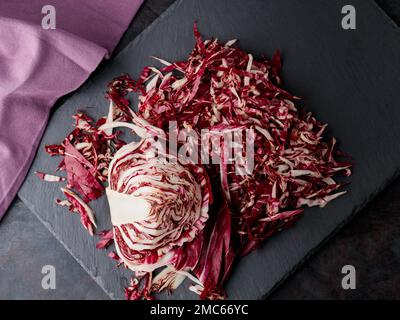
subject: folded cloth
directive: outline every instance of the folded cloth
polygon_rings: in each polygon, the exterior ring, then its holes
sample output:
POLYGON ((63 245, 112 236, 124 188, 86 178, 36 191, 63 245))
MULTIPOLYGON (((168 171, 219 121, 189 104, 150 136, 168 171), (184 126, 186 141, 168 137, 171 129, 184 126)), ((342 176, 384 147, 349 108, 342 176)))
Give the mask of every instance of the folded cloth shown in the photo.
POLYGON ((1 219, 21 185, 32 161, 48 119, 50 109, 58 98, 78 88, 88 77, 102 59, 109 56, 144 0, 79 0, 52 0, 51 4, 55 9, 56 29, 42 29, 42 7, 49 3, 45 0, 1 0, 0 5, 0 219, 1 219))

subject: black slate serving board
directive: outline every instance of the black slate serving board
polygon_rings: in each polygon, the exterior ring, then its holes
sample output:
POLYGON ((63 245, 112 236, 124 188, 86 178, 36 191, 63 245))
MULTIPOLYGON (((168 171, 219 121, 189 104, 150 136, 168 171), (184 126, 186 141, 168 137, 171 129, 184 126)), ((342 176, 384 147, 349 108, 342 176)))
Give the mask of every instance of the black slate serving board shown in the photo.
MULTIPOLYGON (((74 94, 52 117, 29 175, 19 193, 20 197, 107 293, 114 298, 123 298, 123 289, 129 277, 129 271, 116 268, 104 252, 95 249, 95 242, 80 225, 79 218, 54 205, 54 199, 60 196, 59 185, 40 182, 32 173, 36 170, 48 171, 55 168, 59 160, 47 156, 43 151, 43 146, 61 141, 71 129, 71 117, 78 109, 85 110, 92 116, 104 115, 108 106, 103 97, 106 85, 111 78, 127 72, 136 77, 144 66, 156 64, 149 56, 157 56, 169 60, 184 59, 195 44, 192 34, 193 22, 197 20, 202 34, 206 37, 214 36, 224 41, 238 37, 240 47, 255 54, 271 56, 277 47, 282 50, 284 61, 283 77, 285 88, 304 98, 304 105, 322 121, 329 123, 330 133, 338 138, 341 149, 352 155, 356 164, 347 195, 333 202, 323 209, 307 209, 305 215, 294 227, 271 238, 262 248, 245 258, 237 266, 226 288, 230 299, 258 299, 264 297, 322 243, 398 175, 400 164, 400 109, 397 104, 400 99, 400 31, 371 0, 352 0, 357 12, 357 30, 343 30, 341 26, 341 8, 348 2, 339 0, 271 0, 267 1, 211 0, 181 0, 175 4, 101 71, 74 94)), ((106 198, 103 198, 93 204, 100 230, 111 226, 106 198)), ((160 298, 178 299, 195 297, 183 285, 172 296, 160 298)))

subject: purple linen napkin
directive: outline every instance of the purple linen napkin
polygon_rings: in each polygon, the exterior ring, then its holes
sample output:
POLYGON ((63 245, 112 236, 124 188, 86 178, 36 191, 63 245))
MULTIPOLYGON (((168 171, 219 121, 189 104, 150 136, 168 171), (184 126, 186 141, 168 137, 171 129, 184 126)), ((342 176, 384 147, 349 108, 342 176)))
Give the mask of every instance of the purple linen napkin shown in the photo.
POLYGON ((78 88, 95 69, 102 59, 109 56, 144 0, 51 0, 1 0, 0 5, 0 219, 2 218, 24 179, 35 153, 47 122, 50 109, 58 98, 78 88), (43 16, 42 7, 49 4, 56 8, 56 30, 43 30, 41 23, 43 16))

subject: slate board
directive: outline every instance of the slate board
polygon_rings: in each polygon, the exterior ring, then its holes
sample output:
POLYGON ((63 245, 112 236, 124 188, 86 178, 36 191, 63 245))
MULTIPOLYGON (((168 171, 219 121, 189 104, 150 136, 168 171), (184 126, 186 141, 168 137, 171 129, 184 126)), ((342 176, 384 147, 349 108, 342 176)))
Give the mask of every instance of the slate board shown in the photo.
POLYGON ((76 262, 75 260, 49 232, 45 227, 30 211, 21 200, 16 200, 4 218, 1 222, 0 241, 0 259, 1 263, 0 274, 0 300, 70 300, 81 299, 100 300, 107 299, 107 295, 87 274, 76 262), (41 272, 45 265, 55 266, 56 274, 56 288, 52 290, 43 290, 42 285, 42 280, 44 276, 41 272), (18 238, 14 236, 18 231, 18 238))
MULTIPOLYGON (((127 72, 136 77, 144 66, 156 64, 149 57, 153 55, 169 60, 184 59, 195 44, 192 34, 193 22, 197 20, 202 34, 206 37, 215 36, 224 41, 234 38, 240 39, 240 47, 255 54, 271 56, 277 47, 282 50, 284 61, 283 79, 285 88, 304 98, 304 105, 322 121, 329 123, 330 133, 338 138, 341 149, 352 155, 356 164, 347 195, 333 202, 323 209, 307 209, 305 215, 294 227, 271 238, 262 248, 245 258, 237 266, 226 288, 230 299, 259 299, 264 297, 322 243, 398 175, 400 164, 400 109, 397 104, 400 99, 400 31, 372 0, 352 0, 357 12, 357 30, 346 31, 341 28, 341 9, 348 1, 318 0, 309 1, 293 0, 248 1, 230 0, 180 0, 170 8, 100 72, 75 93, 52 117, 29 175, 19 193, 21 198, 108 294, 115 299, 123 298, 123 291, 130 274, 127 270, 117 269, 104 252, 94 249, 95 242, 80 225, 78 217, 69 215, 65 210, 54 205, 54 198, 61 196, 57 185, 42 183, 33 175, 33 171, 55 169, 59 159, 48 157, 43 151, 43 145, 61 141, 71 129, 71 116, 77 109, 86 110, 92 116, 104 115, 108 106, 103 97, 106 85, 111 78, 127 72)), ((106 198, 102 198, 93 204, 99 224, 99 230, 111 226, 106 198)), ((194 298, 184 285, 171 296, 162 298, 175 299, 194 298)))

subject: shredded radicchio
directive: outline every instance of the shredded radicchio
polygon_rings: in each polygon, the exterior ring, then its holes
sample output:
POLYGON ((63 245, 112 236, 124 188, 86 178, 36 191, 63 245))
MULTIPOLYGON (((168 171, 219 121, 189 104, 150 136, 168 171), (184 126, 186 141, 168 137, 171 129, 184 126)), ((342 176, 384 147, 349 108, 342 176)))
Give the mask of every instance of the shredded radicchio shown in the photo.
POLYGON ((100 236, 100 240, 97 242, 96 247, 98 249, 105 249, 109 247, 114 241, 113 232, 112 230, 104 230, 97 234, 100 236))
POLYGON ((105 189, 103 184, 107 179, 108 171, 108 167, 115 151, 125 144, 123 141, 118 138, 119 132, 110 135, 105 132, 98 129, 98 126, 106 122, 106 117, 102 118, 95 124, 91 118, 79 111, 73 118, 75 119, 74 129, 64 140, 60 145, 47 145, 44 150, 52 156, 62 156, 63 158, 59 165, 57 170, 67 171, 67 178, 46 173, 36 172, 36 174, 41 180, 52 182, 61 182, 67 180, 67 186, 61 189, 67 199, 63 200, 57 199, 56 204, 68 207, 70 211, 80 213, 82 225, 88 230, 89 234, 93 235, 95 225, 93 213, 87 203, 98 198, 103 194, 105 189))
POLYGON ((110 206, 111 218, 114 228, 114 235, 117 252, 129 268, 135 271, 144 271, 151 272, 158 268, 174 263, 179 256, 176 252, 186 243, 191 241, 202 231, 207 220, 211 191, 204 167, 191 165, 183 166, 177 162, 171 163, 165 159, 153 158, 148 154, 151 143, 144 139, 143 140, 126 145, 117 151, 109 168, 109 185, 106 191, 110 206))
MULTIPOLYGON (((297 108, 295 102, 299 99, 280 87, 281 58, 278 51, 271 60, 255 60, 252 55, 234 47, 235 40, 222 44, 215 39, 203 41, 195 25, 194 32, 197 43, 187 60, 170 63, 161 59, 162 68, 146 67, 137 81, 125 75, 115 79, 110 83, 106 96, 110 103, 110 113, 95 124, 82 112, 75 116, 75 129, 60 145, 46 146, 47 153, 64 157, 58 169, 67 171, 67 187, 62 189, 67 199, 59 203, 80 214, 83 225, 93 234, 94 217, 87 203, 99 197, 106 191, 110 207, 113 230, 101 232, 97 248, 106 248, 114 241, 116 250, 109 253, 110 257, 134 271, 135 275, 125 293, 128 299, 152 299, 154 293, 175 290, 187 277, 192 283, 190 289, 199 294, 202 299, 220 299, 225 297, 224 286, 237 259, 248 254, 274 233, 290 226, 302 214, 304 206, 323 206, 346 192, 338 190, 343 186, 332 178, 338 174, 349 176, 351 163, 335 160, 341 154, 336 148, 336 139, 326 140, 324 134, 327 125, 317 121, 313 115, 297 108), (169 124, 172 120, 177 124, 176 131, 190 129, 200 134, 203 128, 213 132, 242 128, 253 129, 254 167, 252 174, 238 175, 232 163, 212 164, 180 163, 170 156, 159 158, 151 155, 151 141, 147 137, 156 135, 168 137, 169 124), (118 138, 119 132, 113 133, 114 127, 129 127, 141 137, 140 141, 126 144, 118 138), (140 93, 138 112, 132 110, 127 95, 131 92, 140 93)), ((58 181, 50 175, 38 174, 45 181, 58 181)))

